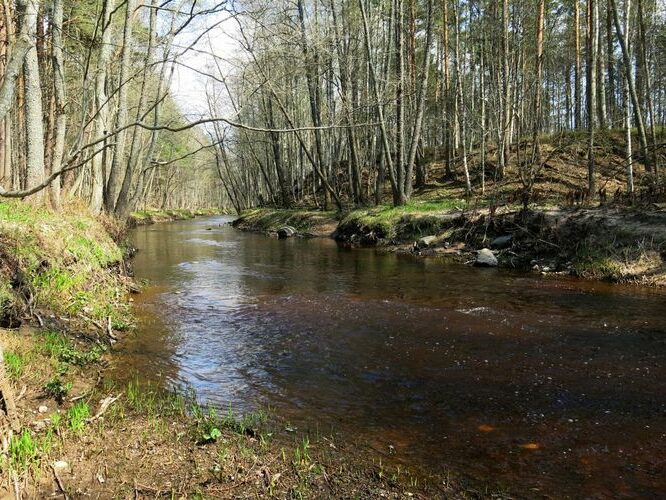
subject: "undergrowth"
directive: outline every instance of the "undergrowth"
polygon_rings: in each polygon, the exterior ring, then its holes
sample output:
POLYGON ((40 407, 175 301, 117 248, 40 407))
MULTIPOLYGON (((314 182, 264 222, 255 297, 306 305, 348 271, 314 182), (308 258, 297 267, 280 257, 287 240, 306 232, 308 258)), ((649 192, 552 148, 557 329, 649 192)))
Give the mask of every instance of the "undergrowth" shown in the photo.
POLYGON ((441 216, 454 210, 467 208, 467 201, 460 199, 445 199, 437 201, 413 201, 403 206, 380 206, 368 209, 355 210, 346 215, 340 223, 339 230, 342 234, 351 234, 359 232, 366 233, 372 232, 379 238, 404 241, 440 232, 446 227, 446 223, 441 216))
POLYGON ((22 313, 41 309, 50 311, 59 316, 74 317, 91 324, 103 324, 110 318, 113 329, 121 330, 128 327, 129 309, 124 299, 126 285, 119 273, 109 269, 118 265, 123 260, 123 249, 113 239, 103 221, 97 220, 83 209, 66 208, 62 213, 56 213, 44 208, 37 208, 22 202, 12 201, 0 203, 0 240, 2 247, 0 254, 0 309, 3 325, 11 326, 12 320, 22 313))

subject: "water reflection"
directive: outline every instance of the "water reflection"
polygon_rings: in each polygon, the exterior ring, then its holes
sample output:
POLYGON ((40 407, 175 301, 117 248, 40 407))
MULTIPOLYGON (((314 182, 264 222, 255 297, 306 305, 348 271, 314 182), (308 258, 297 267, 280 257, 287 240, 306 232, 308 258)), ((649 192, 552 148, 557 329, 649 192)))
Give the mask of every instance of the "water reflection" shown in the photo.
POLYGON ((277 240, 235 231, 222 223, 229 219, 216 218, 138 228, 133 238, 140 251, 135 262, 137 277, 148 279, 154 286, 136 300, 142 321, 141 332, 127 344, 118 375, 138 370, 141 376, 173 384, 193 386, 202 397, 222 407, 249 409, 268 404, 302 429, 326 426, 387 453, 389 444, 397 450, 395 459, 439 473, 451 466, 478 479, 502 483, 527 495, 602 496, 622 491, 633 496, 650 495, 666 490, 666 397, 666 325, 664 292, 567 280, 550 280, 493 270, 475 270, 438 261, 379 254, 372 250, 344 250, 328 240, 277 240))

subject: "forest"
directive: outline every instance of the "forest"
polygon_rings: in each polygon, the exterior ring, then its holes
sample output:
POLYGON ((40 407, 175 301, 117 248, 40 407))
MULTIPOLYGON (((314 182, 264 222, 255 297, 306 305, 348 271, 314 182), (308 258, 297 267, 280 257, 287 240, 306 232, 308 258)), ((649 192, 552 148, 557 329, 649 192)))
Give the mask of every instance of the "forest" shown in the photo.
POLYGON ((351 1, 243 2, 74 0, 3 2, 0 161, 0 197, 25 198, 57 208, 66 200, 79 198, 95 213, 102 211, 124 217, 136 207, 198 208, 223 204, 240 210, 261 205, 288 207, 300 204, 338 207, 388 203, 402 206, 428 185, 449 182, 459 186, 463 197, 492 196, 496 203, 539 200, 539 180, 553 163, 568 164, 558 169, 574 172, 578 179, 560 193, 561 203, 632 197, 636 189, 659 193, 666 113, 666 77, 662 62, 666 41, 666 6, 657 0, 521 1, 351 1), (175 72, 184 68, 194 73, 204 89, 196 106, 176 101, 171 88, 175 72), (205 64, 191 65, 192 54, 204 55, 205 64), (222 26, 229 43, 216 45, 222 26))
POLYGON ((660 165, 663 161, 664 82, 665 6, 661 1, 472 1, 310 2, 244 2, 237 18, 238 64, 234 72, 213 66, 210 96, 211 117, 217 116, 228 102, 247 131, 220 126, 215 128, 226 191, 237 209, 264 203, 286 207, 306 201, 323 207, 389 203, 400 206, 427 187, 454 180, 464 197, 490 195, 498 204, 515 199, 539 199, 540 179, 548 167, 574 178, 559 194, 563 205, 570 197, 579 203, 631 196, 638 188, 658 191, 660 165))
POLYGON ((46 2, 29 0, 3 3, 0 32, 2 55, 0 158, 0 197, 23 198, 37 205, 48 205, 56 209, 73 199, 79 199, 94 213, 106 212, 124 218, 134 208, 150 205, 158 208, 219 206, 217 175, 204 156, 195 153, 207 144, 204 132, 185 126, 184 112, 177 107, 168 90, 174 67, 183 49, 173 45, 174 39, 195 16, 181 9, 185 5, 142 4, 135 2, 62 1, 46 2))

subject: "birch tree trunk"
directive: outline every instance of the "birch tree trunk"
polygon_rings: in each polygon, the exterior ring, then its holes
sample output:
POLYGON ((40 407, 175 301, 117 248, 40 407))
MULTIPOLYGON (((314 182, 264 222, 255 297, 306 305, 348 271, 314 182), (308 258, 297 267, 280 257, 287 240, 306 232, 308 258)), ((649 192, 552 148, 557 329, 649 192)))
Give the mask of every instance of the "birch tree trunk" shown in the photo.
MULTIPOLYGON (((634 192, 633 165, 632 139, 631 111, 629 81, 629 77, 625 77, 623 85, 624 118, 625 138, 626 142, 625 149, 626 173, 627 179, 627 191, 631 196, 634 192)), ((624 34, 628 33, 630 26, 630 20, 631 0, 625 0, 624 25, 624 34)), ((625 49, 629 54, 631 50, 629 40, 625 38, 625 49)), ((614 9, 613 5, 610 9, 614 9)))
POLYGON ((575 109, 574 114, 574 127, 578 129, 582 128, 582 91, 581 87, 582 73, 581 55, 580 32, 580 0, 573 0, 574 6, 574 35, 575 55, 574 78, 574 105, 575 109))
POLYGON ((598 39, 597 34, 597 0, 587 0, 587 103, 588 137, 587 162, 588 162, 588 184, 589 196, 593 197, 596 190, 595 167, 594 142, 594 136, 596 121, 596 71, 597 43, 598 39))

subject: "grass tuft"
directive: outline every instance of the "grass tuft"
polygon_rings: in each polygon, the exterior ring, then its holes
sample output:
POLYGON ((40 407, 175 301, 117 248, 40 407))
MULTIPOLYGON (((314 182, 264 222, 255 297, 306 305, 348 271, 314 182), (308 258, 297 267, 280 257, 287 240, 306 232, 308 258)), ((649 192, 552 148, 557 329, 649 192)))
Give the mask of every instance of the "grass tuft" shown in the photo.
POLYGON ((19 379, 23 373, 25 365, 25 361, 23 357, 19 354, 11 352, 6 352, 4 355, 5 367, 8 375, 10 379, 15 380, 19 379))
POLYGON ((67 420, 69 428, 73 431, 78 432, 82 431, 88 418, 90 417, 90 409, 88 405, 85 401, 79 401, 67 411, 67 420))

